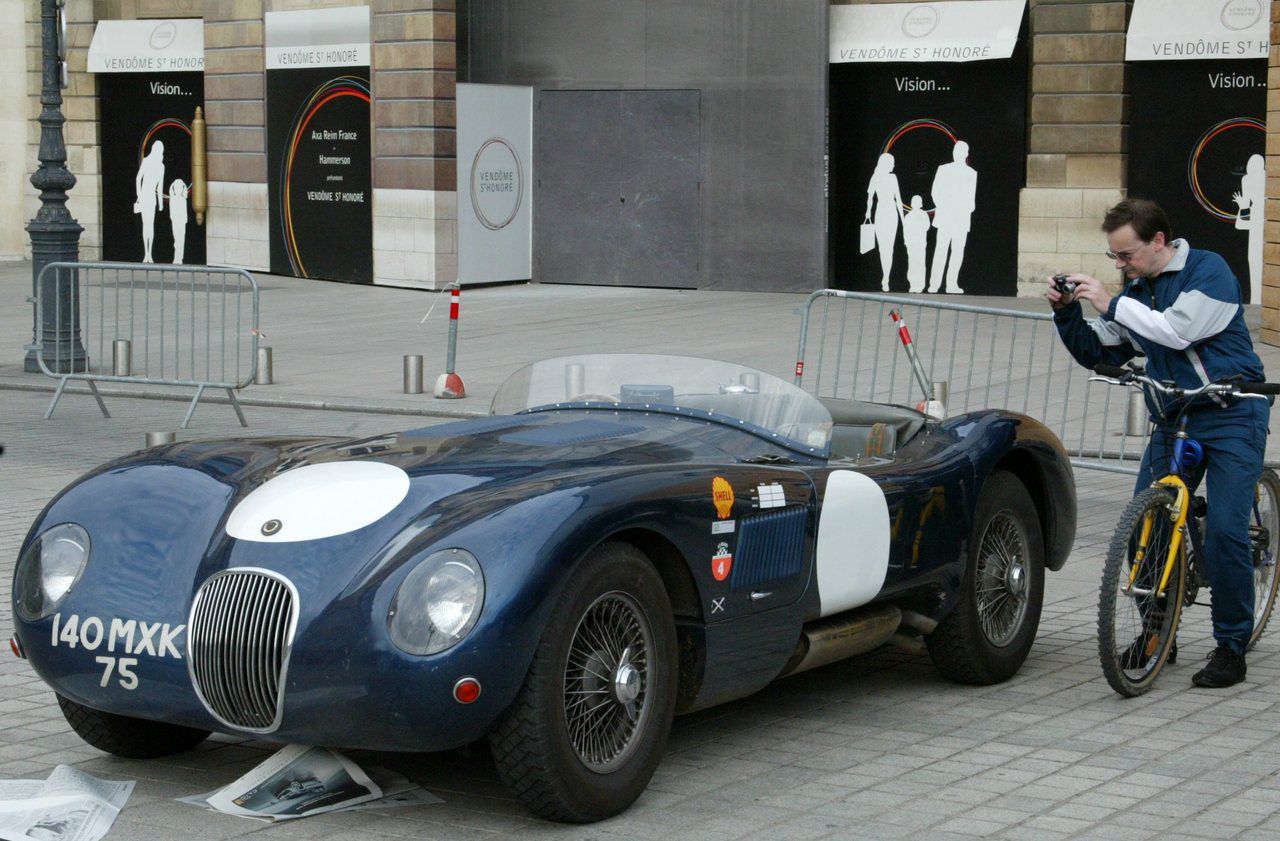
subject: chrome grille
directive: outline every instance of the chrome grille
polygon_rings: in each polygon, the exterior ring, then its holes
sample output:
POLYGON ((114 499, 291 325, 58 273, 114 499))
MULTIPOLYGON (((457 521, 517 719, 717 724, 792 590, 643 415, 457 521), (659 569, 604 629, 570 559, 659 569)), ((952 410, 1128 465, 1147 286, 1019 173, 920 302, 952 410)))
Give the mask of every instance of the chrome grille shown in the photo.
POLYGON ((297 614, 295 591, 287 580, 266 570, 228 570, 212 576, 200 589, 193 604, 188 625, 188 659, 190 674, 197 693, 209 712, 224 723, 240 729, 266 733, 277 728, 282 711, 282 693, 297 614))

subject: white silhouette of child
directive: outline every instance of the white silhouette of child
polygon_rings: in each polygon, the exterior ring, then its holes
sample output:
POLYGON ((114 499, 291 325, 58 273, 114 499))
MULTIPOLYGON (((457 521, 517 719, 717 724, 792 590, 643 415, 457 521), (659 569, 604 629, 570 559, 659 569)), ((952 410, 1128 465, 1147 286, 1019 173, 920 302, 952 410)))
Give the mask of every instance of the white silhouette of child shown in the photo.
POLYGON ((922 207, 923 202, 920 195, 913 195, 911 202, 911 210, 906 213, 903 222, 903 232, 908 258, 908 270, 909 292, 916 293, 925 291, 927 272, 927 236, 930 224, 928 214, 922 207))
POLYGON ((169 192, 169 211, 174 243, 174 264, 182 264, 184 255, 186 227, 188 218, 187 199, 190 189, 181 178, 176 178, 171 184, 169 192))

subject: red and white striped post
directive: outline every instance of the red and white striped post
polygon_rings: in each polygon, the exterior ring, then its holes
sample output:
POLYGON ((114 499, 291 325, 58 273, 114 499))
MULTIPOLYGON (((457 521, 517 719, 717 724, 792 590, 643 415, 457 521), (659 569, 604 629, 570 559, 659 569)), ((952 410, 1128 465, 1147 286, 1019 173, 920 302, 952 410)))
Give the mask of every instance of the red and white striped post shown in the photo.
POLYGON ((435 397, 446 399, 462 398, 466 396, 464 384, 461 378, 455 371, 458 322, 460 306, 460 287, 456 284, 450 284, 444 288, 450 290, 450 316, 446 368, 446 372, 440 375, 435 384, 433 391, 435 397))

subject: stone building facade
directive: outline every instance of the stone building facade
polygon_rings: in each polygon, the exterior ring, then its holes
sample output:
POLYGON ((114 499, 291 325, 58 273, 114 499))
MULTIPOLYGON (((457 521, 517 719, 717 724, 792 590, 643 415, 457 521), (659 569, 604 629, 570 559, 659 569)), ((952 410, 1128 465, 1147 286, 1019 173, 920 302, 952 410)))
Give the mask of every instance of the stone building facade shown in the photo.
MULTIPOLYGON (((1018 259, 1019 294, 1038 294, 1042 276, 1052 270, 1075 268, 1104 277, 1115 276, 1110 261, 1100 254, 1098 224, 1102 212, 1125 194, 1128 108, 1124 59, 1126 27, 1132 3, 1123 0, 1030 0, 1029 30, 1031 67, 1026 184, 1020 203, 1018 259)), ((68 206, 84 228, 80 253, 88 260, 100 254, 97 98, 94 79, 85 72, 86 52, 97 19, 203 17, 205 21, 206 109, 209 126, 210 213, 207 232, 209 261, 262 269, 268 265, 263 41, 265 12, 350 5, 353 0, 65 0, 70 40, 69 87, 64 91, 68 166, 78 179, 68 206)), ((373 156, 375 277, 382 282, 434 288, 457 277, 456 235, 455 92, 459 51, 459 8, 455 0, 365 0, 372 9, 373 156)), ((21 257, 27 247, 20 226, 35 213, 36 196, 26 179, 35 164, 39 133, 39 0, 0 3, 0 82, 0 149, 0 259, 21 257)), ((1267 342, 1280 343, 1280 156, 1280 48, 1271 47, 1267 151, 1269 176, 1262 333, 1267 342)), ((1271 3, 1273 46, 1280 34, 1280 8, 1271 3)))

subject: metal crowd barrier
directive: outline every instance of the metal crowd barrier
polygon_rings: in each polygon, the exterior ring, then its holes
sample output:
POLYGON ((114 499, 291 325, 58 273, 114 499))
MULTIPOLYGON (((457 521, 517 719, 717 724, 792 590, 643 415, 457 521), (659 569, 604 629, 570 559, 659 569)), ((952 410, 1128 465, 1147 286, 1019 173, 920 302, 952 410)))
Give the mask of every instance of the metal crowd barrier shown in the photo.
POLYGON ((95 383, 114 382, 197 388, 181 425, 185 429, 206 389, 224 389, 243 427, 248 425, 235 393, 253 382, 257 371, 259 292, 256 280, 246 270, 197 266, 101 262, 50 263, 39 272, 35 300, 36 358, 42 373, 60 380, 44 418, 50 418, 69 380, 85 381, 105 417, 110 416, 95 383), (72 342, 71 325, 78 326, 81 350, 72 342), (46 303, 54 307, 52 324, 46 325, 46 303))
POLYGON ((1062 344, 1047 308, 1037 313, 972 305, 954 301, 826 289, 810 294, 802 314, 795 383, 816 395, 914 405, 924 398, 889 313, 896 308, 908 324, 919 357, 931 381, 948 383, 947 415, 990 407, 1023 413, 1042 421, 1059 436, 1076 467, 1135 475, 1151 432, 1145 408, 1128 418, 1131 390, 1088 381, 1091 373, 1073 360, 1062 344))

